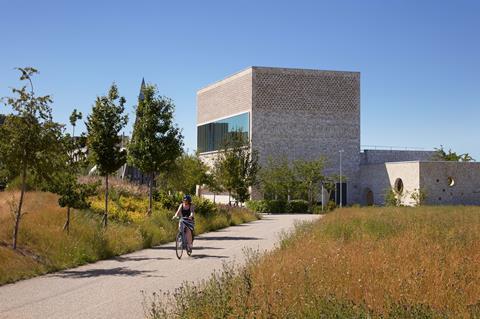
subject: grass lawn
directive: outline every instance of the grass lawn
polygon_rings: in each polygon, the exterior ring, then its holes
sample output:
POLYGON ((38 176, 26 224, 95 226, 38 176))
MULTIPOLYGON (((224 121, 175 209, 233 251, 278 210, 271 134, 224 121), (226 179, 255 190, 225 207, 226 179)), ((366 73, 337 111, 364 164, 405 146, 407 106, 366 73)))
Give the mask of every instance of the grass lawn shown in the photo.
MULTIPOLYGON (((92 198, 92 210, 82 211, 73 211, 69 235, 62 230, 67 209, 59 207, 57 203, 58 197, 52 193, 30 192, 26 194, 25 210, 27 214, 21 219, 18 247, 17 251, 11 250, 13 227, 13 219, 10 208, 12 198, 18 199, 18 193, 0 192, 0 285, 58 270, 69 268, 164 243, 173 241, 177 230, 177 222, 170 220, 174 212, 161 208, 157 203, 151 216, 145 215, 148 200, 145 198, 123 197, 109 204, 112 210, 111 220, 106 231, 100 227, 102 197, 92 198)), ((256 214, 244 209, 218 210, 204 214, 196 213, 196 234, 258 219, 256 214)))
POLYGON ((283 239, 278 249, 264 256, 256 257, 244 268, 226 267, 223 273, 217 273, 208 281, 195 287, 186 283, 173 298, 174 309, 169 310, 163 298, 157 297, 148 301, 147 309, 154 318, 172 317, 191 318, 480 318, 480 207, 446 207, 424 207, 346 208, 337 210, 315 223, 297 226, 296 231, 283 239))

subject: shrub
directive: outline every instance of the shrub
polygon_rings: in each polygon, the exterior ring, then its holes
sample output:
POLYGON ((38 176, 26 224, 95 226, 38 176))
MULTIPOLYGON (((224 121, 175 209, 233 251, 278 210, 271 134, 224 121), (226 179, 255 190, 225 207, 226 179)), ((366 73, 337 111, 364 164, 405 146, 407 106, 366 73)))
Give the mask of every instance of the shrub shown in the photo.
POLYGON ((192 199, 193 204, 195 208, 195 213, 197 214, 206 215, 204 216, 217 212, 217 206, 211 201, 205 198, 194 196, 192 199))
POLYGON ((330 200, 327 204, 327 211, 331 211, 335 210, 337 206, 335 202, 336 201, 330 200))
POLYGON ((256 213, 262 214, 269 213, 267 209, 266 201, 264 200, 251 200, 246 202, 246 207, 256 213))
POLYGON ((171 210, 176 210, 181 202, 182 202, 182 196, 180 193, 176 193, 170 194, 163 192, 155 192, 153 195, 155 201, 159 203, 160 205, 166 209, 171 210))
POLYGON ((286 212, 286 201, 280 200, 259 200, 257 201, 248 201, 247 204, 247 208, 248 208, 257 213, 276 213, 280 214, 286 212))
POLYGON ((308 211, 308 202, 304 200, 293 200, 291 201, 286 203, 285 210, 286 213, 291 214, 296 214, 307 213, 308 211))
MULTIPOLYGON (((245 206, 256 213, 282 214, 287 212, 287 202, 283 200, 258 200, 254 201, 248 201, 245 206)), ((303 201, 295 201, 298 202, 305 202, 303 201)), ((300 204, 292 204, 295 205, 302 205, 300 204)), ((298 206, 293 206, 296 207, 298 206)))
POLYGON ((399 197, 392 188, 388 188, 385 192, 385 206, 400 206, 401 202, 400 198, 399 197))

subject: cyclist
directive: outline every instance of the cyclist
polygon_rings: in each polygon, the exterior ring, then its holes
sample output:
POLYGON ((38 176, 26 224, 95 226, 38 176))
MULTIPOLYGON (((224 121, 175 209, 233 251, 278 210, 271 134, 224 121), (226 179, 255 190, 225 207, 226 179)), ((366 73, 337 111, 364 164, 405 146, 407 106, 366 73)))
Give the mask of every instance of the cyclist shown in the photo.
POLYGON ((183 221, 186 227, 185 228, 187 243, 187 249, 191 251, 195 223, 194 222, 194 207, 192 204, 192 200, 190 195, 185 195, 182 202, 178 208, 173 218, 179 217, 183 217, 183 221))

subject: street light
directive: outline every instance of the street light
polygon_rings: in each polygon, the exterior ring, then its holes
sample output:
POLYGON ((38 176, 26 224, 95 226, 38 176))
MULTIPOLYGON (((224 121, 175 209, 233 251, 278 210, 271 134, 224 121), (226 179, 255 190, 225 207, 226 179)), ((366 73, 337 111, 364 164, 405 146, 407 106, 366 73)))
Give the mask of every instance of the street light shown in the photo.
POLYGON ((339 195, 340 201, 340 207, 342 207, 342 154, 344 151, 342 148, 340 151, 339 149, 340 157, 340 176, 339 180, 340 186, 340 197, 339 195))

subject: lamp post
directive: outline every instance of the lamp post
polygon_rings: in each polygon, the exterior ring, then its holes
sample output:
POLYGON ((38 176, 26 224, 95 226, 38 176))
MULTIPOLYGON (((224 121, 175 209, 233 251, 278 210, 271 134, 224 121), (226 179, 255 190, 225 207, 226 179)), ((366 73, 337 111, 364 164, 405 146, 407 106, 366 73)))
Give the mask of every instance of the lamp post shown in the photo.
POLYGON ((343 190, 342 187, 342 154, 344 151, 342 148, 340 151, 339 149, 340 157, 340 176, 339 181, 340 187, 340 197, 339 195, 340 201, 340 207, 342 207, 342 190, 343 190))

